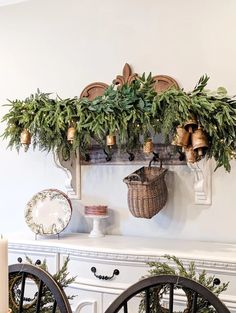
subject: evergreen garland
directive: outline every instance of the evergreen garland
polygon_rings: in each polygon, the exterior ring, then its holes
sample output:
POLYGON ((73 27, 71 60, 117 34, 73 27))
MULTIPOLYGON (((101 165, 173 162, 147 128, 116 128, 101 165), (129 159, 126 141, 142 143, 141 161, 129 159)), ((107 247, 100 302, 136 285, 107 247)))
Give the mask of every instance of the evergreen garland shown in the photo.
POLYGON ((169 142, 175 134, 177 126, 182 125, 192 116, 196 116, 198 121, 206 134, 209 142, 209 147, 206 153, 206 157, 215 159, 218 167, 223 166, 229 173, 230 169, 230 161, 236 157, 236 98, 228 96, 224 88, 218 88, 216 92, 211 92, 206 89, 209 76, 202 76, 192 92, 186 92, 182 89, 171 88, 158 94, 153 89, 154 82, 150 73, 147 77, 143 76, 137 78, 130 84, 125 84, 120 87, 113 85, 109 86, 103 95, 91 100, 84 98, 80 99, 76 97, 65 99, 58 97, 52 98, 50 93, 43 93, 38 90, 36 94, 32 95, 24 100, 9 101, 10 111, 3 117, 2 122, 6 123, 6 127, 2 137, 9 140, 8 147, 21 149, 20 135, 25 128, 31 133, 33 140, 33 149, 37 146, 40 150, 55 151, 60 154, 66 159, 70 158, 80 148, 82 155, 86 153, 91 142, 95 140, 102 148, 106 150, 106 138, 108 134, 118 135, 118 146, 128 151, 133 151, 139 148, 145 139, 156 133, 162 133, 169 142), (67 141, 67 130, 71 125, 76 129, 75 136, 72 142, 67 141))

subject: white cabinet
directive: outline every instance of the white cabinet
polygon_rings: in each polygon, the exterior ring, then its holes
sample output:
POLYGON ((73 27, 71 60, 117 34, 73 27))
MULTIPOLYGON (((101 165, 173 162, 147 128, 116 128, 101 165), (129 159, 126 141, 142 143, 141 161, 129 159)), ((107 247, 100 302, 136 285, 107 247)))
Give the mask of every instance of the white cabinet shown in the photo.
MULTIPOLYGON (((93 257, 84 257, 76 256, 69 254, 70 260, 68 265, 71 276, 77 276, 76 281, 80 285, 82 284, 96 287, 97 288, 103 288, 123 290, 133 283, 140 279, 143 275, 147 274, 148 266, 144 263, 127 262, 119 260, 114 260, 105 258, 103 259, 97 259, 93 257)), ((61 254, 61 259, 60 263, 63 264, 67 255, 61 254)))
POLYGON ((75 295, 74 299, 70 301, 73 312, 78 313, 103 313, 102 302, 102 298, 103 294, 100 292, 94 291, 90 291, 82 288, 78 288, 78 287, 74 285, 67 288, 66 293, 69 295, 75 295))
MULTIPOLYGON (((137 264, 139 263, 118 260, 114 260, 106 258, 102 259, 86 256, 77 256, 70 254, 70 261, 68 265, 68 270, 71 276, 76 276, 76 280, 72 287, 65 291, 69 294, 77 295, 72 304, 74 312, 81 313, 102 313, 115 298, 124 290, 133 283, 140 279, 142 275, 147 274, 147 266, 144 264, 137 264)), ((63 264, 67 255, 61 254, 60 264, 63 264)))
MULTIPOLYGON (((149 268, 146 262, 155 261, 167 261, 163 257, 164 254, 174 255, 180 258, 186 266, 192 261, 194 261, 198 270, 204 269, 210 274, 220 278, 222 282, 231 281, 228 290, 222 295, 222 299, 232 313, 236 313, 236 245, 230 244, 189 241, 166 240, 155 238, 143 238, 119 236, 107 236, 100 238, 89 238, 87 234, 72 234, 62 236, 58 239, 48 239, 46 238, 35 240, 23 236, 9 237, 9 263, 16 263, 19 256, 24 260, 26 255, 30 257, 34 262, 38 259, 42 260, 46 257, 48 268, 51 273, 55 273, 64 262, 68 254, 70 258, 68 269, 70 276, 76 276, 75 282, 67 288, 66 293, 72 295, 76 296, 71 303, 73 311, 77 313, 103 313, 112 301, 124 290, 132 284, 138 281, 142 276, 146 275, 149 268), (113 275, 114 269, 118 275, 113 275), (95 268, 96 272, 90 269, 95 268)), ((131 306, 137 311, 139 299, 131 306)))
POLYGON ((22 249, 18 248, 16 249, 11 249, 9 250, 8 261, 9 264, 13 264, 18 263, 18 258, 21 258, 23 262, 25 262, 27 257, 35 264, 38 259, 42 262, 45 258, 46 260, 49 272, 53 274, 56 273, 59 268, 59 254, 55 253, 45 252, 36 251, 28 249, 22 249))

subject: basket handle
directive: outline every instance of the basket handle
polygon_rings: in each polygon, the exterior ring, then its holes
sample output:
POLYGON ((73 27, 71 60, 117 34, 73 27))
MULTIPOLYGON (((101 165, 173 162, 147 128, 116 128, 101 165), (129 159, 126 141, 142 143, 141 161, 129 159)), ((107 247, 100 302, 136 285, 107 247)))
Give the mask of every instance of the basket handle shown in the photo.
POLYGON ((148 166, 150 169, 153 161, 155 162, 160 161, 160 169, 162 169, 162 159, 161 158, 155 159, 154 158, 149 162, 149 166, 148 166))
POLYGON ((131 178, 138 178, 138 180, 142 182, 143 181, 141 177, 139 177, 141 176, 136 173, 132 173, 126 177, 128 181, 129 180, 130 182, 131 178))

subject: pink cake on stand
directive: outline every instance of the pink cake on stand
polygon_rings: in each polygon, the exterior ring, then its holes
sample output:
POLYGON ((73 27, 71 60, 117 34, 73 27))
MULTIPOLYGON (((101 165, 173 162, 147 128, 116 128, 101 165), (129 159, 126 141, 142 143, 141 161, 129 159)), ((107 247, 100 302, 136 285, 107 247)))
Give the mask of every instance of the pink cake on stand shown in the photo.
POLYGON ((85 206, 85 215, 103 216, 105 215, 106 216, 108 212, 107 207, 108 206, 100 205, 94 205, 90 206, 85 206))
POLYGON ((89 235, 89 237, 103 237, 104 235, 104 234, 101 229, 100 220, 108 217, 108 210, 107 206, 101 205, 93 205, 89 206, 85 206, 85 216, 88 218, 92 218, 93 220, 93 228, 89 235))

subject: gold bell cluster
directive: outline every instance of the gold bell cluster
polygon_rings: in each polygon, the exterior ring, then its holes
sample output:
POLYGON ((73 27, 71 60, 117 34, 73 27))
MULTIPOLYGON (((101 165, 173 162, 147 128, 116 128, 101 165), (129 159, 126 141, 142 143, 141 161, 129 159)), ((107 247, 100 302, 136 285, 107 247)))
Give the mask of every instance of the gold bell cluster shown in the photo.
POLYGON ((182 147, 182 148, 185 153, 186 159, 188 163, 194 163, 200 160, 205 154, 209 146, 208 139, 206 134, 200 124, 194 116, 193 116, 182 126, 178 126, 176 129, 176 134, 172 143, 174 145, 176 145, 182 147))

